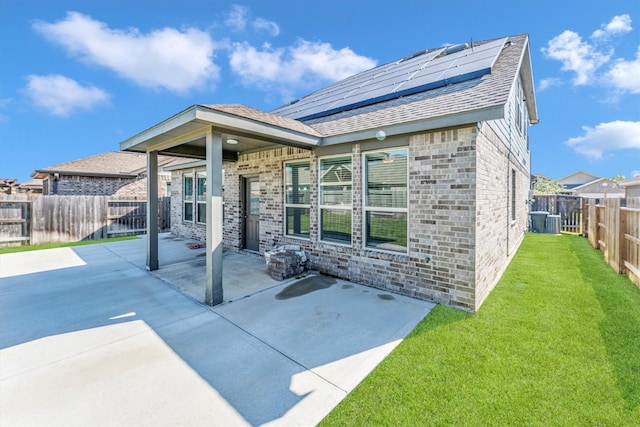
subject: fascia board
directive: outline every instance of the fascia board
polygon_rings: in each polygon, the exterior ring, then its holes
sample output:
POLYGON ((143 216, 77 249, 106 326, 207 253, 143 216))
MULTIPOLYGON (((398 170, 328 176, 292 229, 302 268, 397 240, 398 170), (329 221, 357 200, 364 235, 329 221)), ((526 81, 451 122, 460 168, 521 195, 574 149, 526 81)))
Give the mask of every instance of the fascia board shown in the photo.
POLYGON ((289 142, 309 146, 318 146, 321 138, 268 124, 243 117, 241 117, 211 109, 204 107, 197 109, 196 116, 197 119, 211 123, 216 128, 232 132, 236 132, 258 136, 268 140, 283 142, 289 142))
POLYGON ((179 113, 144 131, 120 143, 120 151, 129 151, 146 152, 150 140, 159 136, 172 133, 171 131, 182 125, 184 125, 195 120, 196 116, 197 105, 194 105, 179 113))
POLYGON ((380 130, 384 131, 387 137, 400 135, 417 133, 436 129, 452 127, 468 124, 492 120, 501 119, 505 117, 504 105, 497 106, 465 113, 443 116, 435 118, 380 127, 373 128, 351 133, 332 136, 323 138, 322 146, 326 146, 354 142, 376 138, 376 132, 380 130))

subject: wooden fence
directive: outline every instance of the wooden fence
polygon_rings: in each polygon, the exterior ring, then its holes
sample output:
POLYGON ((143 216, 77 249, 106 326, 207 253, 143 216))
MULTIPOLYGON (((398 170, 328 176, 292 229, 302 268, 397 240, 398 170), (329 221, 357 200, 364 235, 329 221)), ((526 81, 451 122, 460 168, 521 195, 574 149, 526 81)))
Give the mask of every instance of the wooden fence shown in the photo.
POLYGON ((561 227, 561 231, 582 234, 583 228, 582 214, 584 201, 587 200, 579 196, 563 195, 534 195, 533 203, 531 207, 531 211, 545 211, 552 215, 560 215, 561 227))
POLYGON ((635 284, 640 288, 640 199, 636 198, 628 199, 589 199, 586 205, 585 213, 586 223, 586 232, 589 242, 593 247, 602 251, 605 259, 610 266, 620 274, 626 273, 635 284))
MULTIPOLYGON (((98 239, 126 235, 146 233, 146 208, 147 204, 145 200, 124 199, 106 196, 1 196, 0 201, 0 245, 54 243, 98 239)), ((159 198, 159 231, 170 231, 170 198, 159 198)))

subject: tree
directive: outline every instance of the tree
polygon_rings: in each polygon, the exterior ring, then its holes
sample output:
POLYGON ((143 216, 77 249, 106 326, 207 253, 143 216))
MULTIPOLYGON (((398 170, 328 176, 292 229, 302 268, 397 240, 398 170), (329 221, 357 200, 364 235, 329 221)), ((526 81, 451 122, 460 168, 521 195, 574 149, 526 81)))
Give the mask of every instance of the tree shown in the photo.
POLYGON ((561 192, 565 187, 557 180, 548 177, 543 175, 537 175, 534 179, 534 194, 557 194, 561 192))
POLYGON ((617 175, 609 179, 617 183, 621 181, 623 181, 627 178, 623 175, 617 175))

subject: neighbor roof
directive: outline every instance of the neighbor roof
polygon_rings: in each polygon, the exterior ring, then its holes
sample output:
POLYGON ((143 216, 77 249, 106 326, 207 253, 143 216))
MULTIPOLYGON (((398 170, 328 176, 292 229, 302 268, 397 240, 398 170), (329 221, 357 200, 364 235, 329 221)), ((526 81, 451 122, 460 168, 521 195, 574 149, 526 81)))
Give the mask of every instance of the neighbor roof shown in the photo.
MULTIPOLYGON (((32 173, 32 177, 37 178, 44 178, 49 175, 57 173, 61 175, 92 176, 113 177, 135 177, 146 170, 146 164, 147 160, 146 155, 138 153, 122 152, 106 152, 95 155, 51 166, 36 170, 32 173)), ((184 160, 168 156, 160 156, 158 160, 159 165, 163 166, 178 161, 189 161, 188 159, 184 160)))

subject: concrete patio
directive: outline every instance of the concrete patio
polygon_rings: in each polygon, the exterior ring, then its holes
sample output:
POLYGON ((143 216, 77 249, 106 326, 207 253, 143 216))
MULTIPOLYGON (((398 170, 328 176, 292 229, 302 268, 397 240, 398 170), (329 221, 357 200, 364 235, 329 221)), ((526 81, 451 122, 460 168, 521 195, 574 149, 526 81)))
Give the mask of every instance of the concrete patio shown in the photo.
POLYGON ((202 249, 189 249, 190 242, 163 234, 160 241, 160 269, 151 273, 145 269, 145 239, 76 247, 0 255, 0 409, 0 425, 78 426, 125 425, 315 425, 334 407, 433 309, 433 304, 323 276, 276 282, 266 275, 266 264, 258 257, 228 253, 224 257, 225 302, 212 308, 202 304, 197 286, 204 271, 202 249))

